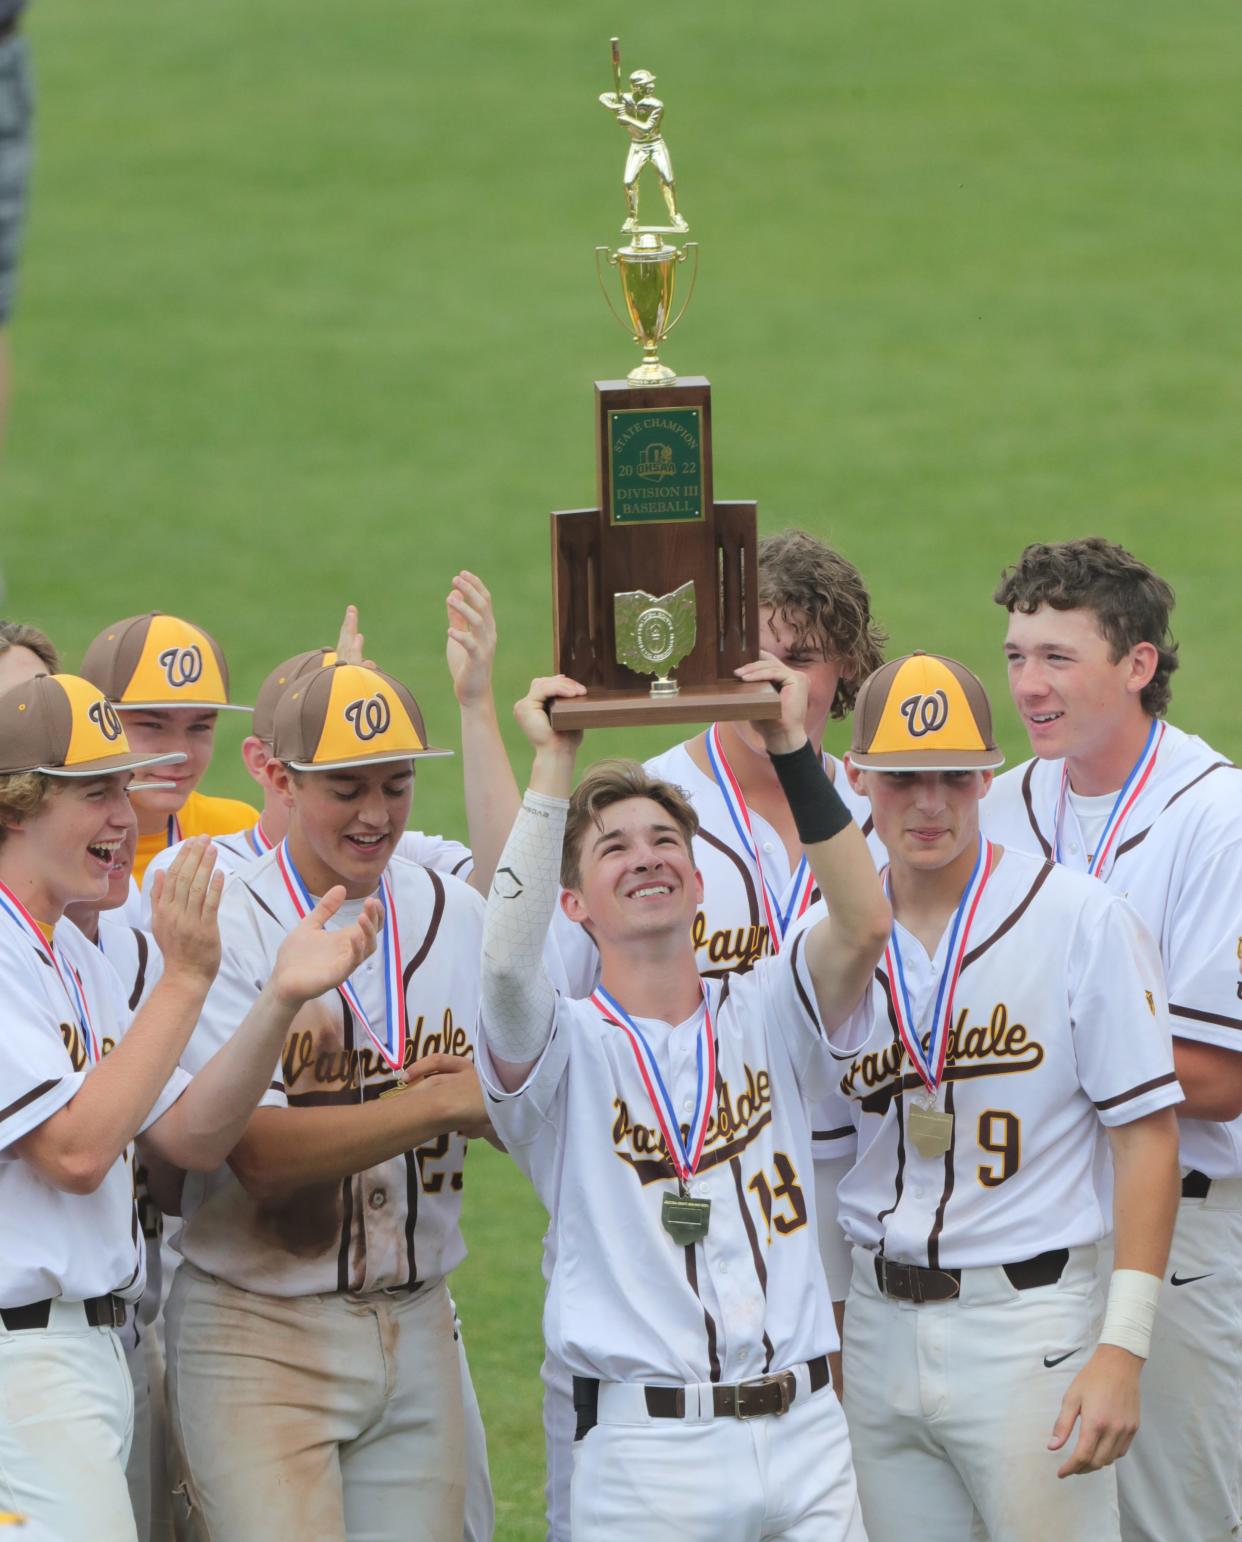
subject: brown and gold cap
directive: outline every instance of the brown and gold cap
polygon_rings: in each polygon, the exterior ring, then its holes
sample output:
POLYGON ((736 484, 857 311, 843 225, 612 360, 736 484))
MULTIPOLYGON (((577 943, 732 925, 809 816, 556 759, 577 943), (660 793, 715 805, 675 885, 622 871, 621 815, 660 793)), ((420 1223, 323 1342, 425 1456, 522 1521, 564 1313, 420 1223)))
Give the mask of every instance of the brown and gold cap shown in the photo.
POLYGON ((229 702, 228 667, 218 643, 202 629, 179 618, 156 612, 119 621, 104 629, 87 648, 81 674, 105 693, 119 711, 144 708, 186 708, 247 711, 251 708, 229 702))
POLYGON ((275 712, 280 699, 291 682, 337 662, 337 653, 329 648, 319 648, 305 651, 285 660, 268 674, 257 693, 253 714, 251 731, 270 749, 273 741, 275 712))
POLYGON ((52 776, 73 777, 97 776, 147 766, 185 761, 184 752, 152 754, 131 751, 118 712, 97 687, 79 676, 41 674, 0 693, 0 774, 36 771, 52 776))
POLYGON ((420 707, 407 689, 390 675, 364 666, 339 663, 297 676, 288 684, 275 709, 271 748, 276 758, 301 771, 336 769, 423 757, 451 755, 453 751, 429 747, 420 707))
POLYGON ((939 771, 995 768, 1005 760, 994 741, 989 701, 981 681, 961 663, 949 658, 917 651, 883 665, 865 680, 855 701, 850 761, 859 768, 881 771, 939 771))

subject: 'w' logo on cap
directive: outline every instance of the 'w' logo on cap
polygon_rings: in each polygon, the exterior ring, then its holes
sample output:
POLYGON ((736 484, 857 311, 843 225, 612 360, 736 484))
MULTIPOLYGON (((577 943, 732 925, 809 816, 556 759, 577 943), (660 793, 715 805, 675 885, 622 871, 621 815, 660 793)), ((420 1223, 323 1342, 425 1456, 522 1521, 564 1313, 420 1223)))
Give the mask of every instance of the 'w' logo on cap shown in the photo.
POLYGON ((928 694, 916 694, 901 701, 899 709, 913 738, 919 738, 944 728, 949 718, 949 704, 945 690, 937 690, 928 694))
POLYGON ((109 701, 101 699, 92 703, 88 709, 87 716, 107 741, 114 742, 122 736, 122 725, 118 715, 109 701))
POLYGON ((169 685, 174 688, 183 688, 197 682, 203 674, 203 660, 200 648, 196 644, 185 647, 170 647, 158 654, 158 662, 163 669, 169 685))
POLYGON ((387 699, 379 691, 367 699, 359 698, 349 703, 343 713, 359 740, 366 742, 386 732, 391 725, 391 710, 387 699))

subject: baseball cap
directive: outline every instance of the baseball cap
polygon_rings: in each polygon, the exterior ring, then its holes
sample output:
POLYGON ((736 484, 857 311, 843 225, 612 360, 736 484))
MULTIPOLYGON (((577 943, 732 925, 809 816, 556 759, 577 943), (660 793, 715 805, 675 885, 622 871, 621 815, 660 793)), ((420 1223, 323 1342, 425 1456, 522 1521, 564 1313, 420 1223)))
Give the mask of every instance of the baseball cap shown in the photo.
POLYGON ((154 612, 122 620, 105 628, 87 648, 81 674, 104 692, 118 709, 153 708, 187 708, 247 711, 251 708, 228 701, 228 668, 219 644, 204 630, 180 618, 154 612))
POLYGON ((257 692, 252 719, 252 733, 270 748, 273 740, 275 711, 278 703, 290 682, 316 670, 334 665, 337 661, 337 652, 328 648, 319 648, 304 651, 285 660, 268 674, 257 692))
POLYGON ((336 663, 292 679, 278 702, 273 721, 272 750, 275 757, 301 771, 337 769, 412 758, 451 755, 452 751, 428 746, 422 714, 414 698, 401 683, 381 671, 358 665, 336 663))
POLYGON ((95 776, 160 764, 178 763, 188 758, 181 752, 154 754, 131 751, 119 715, 103 693, 88 680, 69 674, 40 674, 0 694, 0 774, 36 771, 52 776, 73 777, 95 776))
POLYGON ((859 768, 881 771, 940 771, 995 768, 1005 760, 994 741, 990 705, 982 682, 960 662, 946 657, 917 651, 882 665, 863 682, 854 705, 850 762, 859 768))

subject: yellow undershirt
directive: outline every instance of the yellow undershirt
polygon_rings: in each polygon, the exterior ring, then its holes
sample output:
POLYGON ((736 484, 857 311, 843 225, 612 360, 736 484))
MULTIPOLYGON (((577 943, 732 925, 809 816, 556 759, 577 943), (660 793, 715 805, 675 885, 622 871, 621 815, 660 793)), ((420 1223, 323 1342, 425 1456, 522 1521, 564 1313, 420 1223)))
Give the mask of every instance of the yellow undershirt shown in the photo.
POLYGON ((219 836, 236 833, 252 826, 259 818, 259 810, 241 800, 208 796, 193 791, 174 821, 170 819, 165 827, 150 835, 140 835, 138 839, 133 874, 135 881, 140 887, 147 867, 153 858, 177 839, 176 826, 180 828, 180 838, 202 835, 219 836))

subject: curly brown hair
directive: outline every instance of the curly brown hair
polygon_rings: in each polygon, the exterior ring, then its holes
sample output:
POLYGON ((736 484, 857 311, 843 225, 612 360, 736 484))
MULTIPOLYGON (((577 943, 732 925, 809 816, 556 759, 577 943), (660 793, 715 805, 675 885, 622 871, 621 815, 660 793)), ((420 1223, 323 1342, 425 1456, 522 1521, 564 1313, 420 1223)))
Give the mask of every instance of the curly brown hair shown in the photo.
POLYGON ((1171 700, 1170 677, 1178 666, 1178 646, 1170 631, 1170 616, 1176 602, 1172 586, 1122 546, 1094 536, 1050 544, 1037 543, 1026 546, 1017 564, 1004 572, 993 599, 1010 613, 1032 614, 1045 604, 1056 610, 1090 610, 1116 662, 1140 642, 1151 643, 1158 652, 1157 670, 1139 697, 1144 711, 1153 716, 1164 716, 1171 700))
POLYGON ((857 569, 841 554, 801 529, 791 528, 761 539, 758 544, 759 607, 771 610, 795 631, 797 642, 841 663, 841 676, 831 709, 832 717, 841 719, 851 710, 862 682, 884 663, 884 647, 889 637, 872 619, 869 593, 857 569))
POLYGON ((570 800, 563 842, 560 878, 562 888, 577 888, 581 881, 580 862, 582 843, 590 826, 601 828, 603 812, 613 804, 633 798, 651 799, 665 810, 683 834, 688 852, 692 850, 692 841, 699 828, 699 818, 681 788, 652 777, 641 764, 630 759, 601 760, 590 768, 576 787, 570 800))
POLYGON ((9 826, 26 820, 37 814, 48 796, 56 790, 56 780, 36 770, 0 774, 0 847, 10 834, 9 826))

